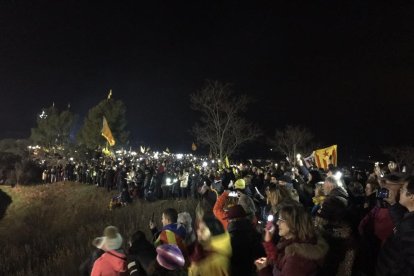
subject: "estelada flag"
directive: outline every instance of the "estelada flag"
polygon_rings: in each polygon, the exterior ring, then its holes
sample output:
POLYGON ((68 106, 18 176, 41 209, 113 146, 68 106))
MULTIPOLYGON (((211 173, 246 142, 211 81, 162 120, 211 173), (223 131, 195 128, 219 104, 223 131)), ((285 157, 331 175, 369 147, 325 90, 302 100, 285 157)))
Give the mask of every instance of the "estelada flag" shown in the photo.
POLYGON ((105 117, 103 117, 103 124, 101 132, 102 136, 105 137, 108 142, 110 146, 114 146, 115 144, 115 139, 113 137, 112 133, 110 129, 107 121, 105 117))
POLYGON ((331 146, 326 148, 320 149, 314 151, 314 155, 316 166, 319 168, 327 169, 329 164, 333 164, 336 168, 337 164, 337 145, 333 145, 331 146))
POLYGON ((193 142, 191 147, 192 149, 192 151, 196 151, 197 149, 197 147, 195 143, 193 142))

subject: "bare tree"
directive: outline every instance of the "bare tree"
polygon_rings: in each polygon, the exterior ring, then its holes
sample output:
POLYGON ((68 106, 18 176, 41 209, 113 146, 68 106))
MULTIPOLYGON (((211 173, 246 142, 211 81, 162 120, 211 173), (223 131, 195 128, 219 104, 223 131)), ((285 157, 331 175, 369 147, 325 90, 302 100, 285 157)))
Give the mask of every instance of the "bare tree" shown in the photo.
POLYGON ((200 122, 195 125, 193 129, 193 133, 199 143, 209 146, 212 155, 216 158, 220 158, 220 160, 224 160, 225 156, 231 156, 237 149, 242 144, 253 140, 261 134, 258 128, 241 117, 240 113, 245 111, 248 105, 251 101, 246 95, 236 96, 233 92, 230 85, 214 81, 207 81, 206 85, 199 92, 190 95, 192 109, 201 112, 200 122))
POLYGON ((298 126, 288 126, 282 130, 276 130, 275 134, 274 139, 270 140, 270 144, 275 148, 275 150, 287 156, 290 163, 294 164, 296 159, 296 155, 299 153, 305 154, 310 153, 312 143, 313 135, 308 129, 298 126))
POLYGON ((410 146, 400 146, 398 147, 390 147, 383 150, 384 154, 385 154, 391 157, 397 163, 399 170, 400 172, 401 170, 403 165, 405 165, 407 170, 407 172, 409 172, 413 171, 414 163, 414 147, 410 146))

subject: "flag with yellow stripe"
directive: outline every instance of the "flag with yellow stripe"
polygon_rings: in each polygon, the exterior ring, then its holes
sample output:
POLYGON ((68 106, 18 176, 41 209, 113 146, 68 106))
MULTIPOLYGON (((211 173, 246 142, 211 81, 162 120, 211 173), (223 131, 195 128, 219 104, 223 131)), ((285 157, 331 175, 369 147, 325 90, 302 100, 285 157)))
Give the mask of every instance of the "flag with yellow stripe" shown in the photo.
POLYGON ((107 121, 104 115, 103 120, 103 124, 101 132, 102 136, 107 140, 110 146, 114 146, 115 144, 115 140, 110 129, 107 121))
POLYGON ((326 148, 314 150, 315 165, 319 168, 327 169, 329 164, 333 164, 336 168, 337 164, 337 145, 333 145, 331 146, 326 148))

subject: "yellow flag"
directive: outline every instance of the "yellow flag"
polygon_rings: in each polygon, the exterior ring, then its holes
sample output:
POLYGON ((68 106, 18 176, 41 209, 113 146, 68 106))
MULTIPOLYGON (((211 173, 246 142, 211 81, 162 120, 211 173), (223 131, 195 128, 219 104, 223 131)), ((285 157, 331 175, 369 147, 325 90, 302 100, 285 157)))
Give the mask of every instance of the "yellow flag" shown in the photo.
POLYGON ((113 137, 112 133, 110 129, 107 121, 105 117, 103 117, 103 126, 101 132, 102 136, 105 137, 108 142, 110 146, 114 146, 115 144, 115 139, 113 137))
POLYGON ((229 161, 227 155, 225 158, 225 162, 226 168, 229 168, 230 166, 229 161))
POLYGON ((107 97, 108 100, 110 100, 112 95, 112 90, 111 88, 107 97))
POLYGON ((196 151, 197 149, 197 147, 195 143, 193 141, 192 145, 191 149, 192 147, 192 151, 196 151))
POLYGON ((329 164, 333 164, 336 168, 337 164, 337 145, 333 145, 331 146, 326 148, 320 149, 315 150, 314 153, 315 162, 318 168, 320 168, 327 169, 329 164))

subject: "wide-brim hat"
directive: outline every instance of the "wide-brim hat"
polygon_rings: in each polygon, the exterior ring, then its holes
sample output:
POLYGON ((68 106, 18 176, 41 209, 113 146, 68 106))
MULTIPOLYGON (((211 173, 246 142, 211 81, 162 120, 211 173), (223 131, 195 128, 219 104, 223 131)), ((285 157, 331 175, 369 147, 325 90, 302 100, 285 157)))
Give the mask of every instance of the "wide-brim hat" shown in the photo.
POLYGON ((102 237, 98 237, 93 240, 92 244, 96 247, 105 251, 115 250, 120 248, 122 247, 123 239, 118 230, 115 226, 109 226, 104 229, 104 234, 102 237))

